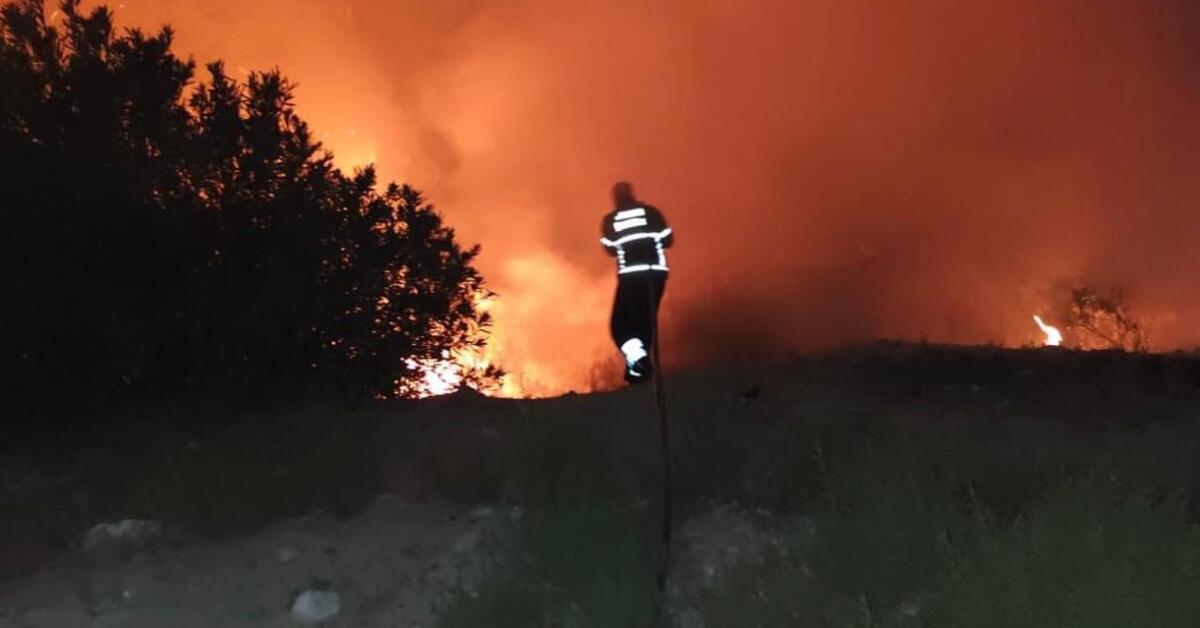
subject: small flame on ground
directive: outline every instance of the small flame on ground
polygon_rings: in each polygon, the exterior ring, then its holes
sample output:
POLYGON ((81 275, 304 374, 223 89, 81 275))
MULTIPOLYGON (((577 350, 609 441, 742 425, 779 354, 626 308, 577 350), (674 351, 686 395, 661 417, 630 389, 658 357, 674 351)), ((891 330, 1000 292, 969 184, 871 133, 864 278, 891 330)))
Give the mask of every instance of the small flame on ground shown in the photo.
MULTIPOLYGON (((487 396, 506 398, 520 398, 525 396, 525 391, 511 374, 503 374, 497 380, 494 376, 482 378, 486 381, 483 387, 477 387, 475 375, 489 374, 496 362, 497 350, 501 340, 494 329, 487 333, 488 342, 482 347, 474 347, 442 353, 441 359, 414 360, 410 358, 405 362, 409 369, 421 373, 421 382, 413 389, 400 392, 420 398, 428 398, 452 394, 465 387, 470 387, 487 396)), ((482 290, 475 295, 475 305, 480 312, 489 313, 496 304, 494 295, 482 290)))
POLYGON ((1049 346, 1056 347, 1061 346, 1063 340, 1063 336, 1061 332, 1058 328, 1046 324, 1038 314, 1032 317, 1038 326, 1045 335, 1044 346, 1049 346))

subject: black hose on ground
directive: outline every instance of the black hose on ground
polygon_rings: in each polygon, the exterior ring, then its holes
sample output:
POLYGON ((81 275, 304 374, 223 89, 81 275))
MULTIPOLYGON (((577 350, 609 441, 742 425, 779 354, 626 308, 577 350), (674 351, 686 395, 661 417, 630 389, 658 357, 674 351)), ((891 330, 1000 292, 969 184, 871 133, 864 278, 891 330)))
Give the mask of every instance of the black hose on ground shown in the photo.
POLYGON ((663 363, 661 357, 657 318, 658 293, 656 295, 656 282, 651 279, 651 274, 647 273, 647 287, 650 294, 649 302, 652 325, 652 335, 653 393, 660 422, 662 477, 662 559, 657 581, 660 594, 665 591, 670 569, 672 521, 672 492, 670 432, 670 425, 665 388, 663 381, 663 363))

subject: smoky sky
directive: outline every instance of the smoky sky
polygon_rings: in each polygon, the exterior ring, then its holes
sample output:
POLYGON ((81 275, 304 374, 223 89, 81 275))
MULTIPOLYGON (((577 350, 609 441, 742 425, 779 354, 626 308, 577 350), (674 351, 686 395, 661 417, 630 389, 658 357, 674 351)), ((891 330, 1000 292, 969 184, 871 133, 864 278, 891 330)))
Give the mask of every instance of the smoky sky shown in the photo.
POLYGON ((481 268, 501 297, 497 305, 496 357, 535 391, 587 387, 593 363, 611 353, 606 329, 614 269, 596 241, 611 182, 631 179, 642 197, 662 209, 678 233, 663 321, 668 356, 678 364, 837 346, 881 337, 1017 345, 1037 339, 1032 313, 1052 319, 1073 281, 1121 289, 1147 325, 1156 348, 1200 345, 1200 298, 1196 285, 1200 237, 1200 10, 1191 0, 911 0, 893 3, 822 0, 693 0, 679 3, 618 0, 411 1, 407 0, 126 0, 117 18, 130 25, 173 24, 180 49, 202 61, 223 57, 236 70, 278 67, 300 85, 297 104, 344 166, 376 162, 382 176, 425 188, 464 241, 483 244, 481 268))

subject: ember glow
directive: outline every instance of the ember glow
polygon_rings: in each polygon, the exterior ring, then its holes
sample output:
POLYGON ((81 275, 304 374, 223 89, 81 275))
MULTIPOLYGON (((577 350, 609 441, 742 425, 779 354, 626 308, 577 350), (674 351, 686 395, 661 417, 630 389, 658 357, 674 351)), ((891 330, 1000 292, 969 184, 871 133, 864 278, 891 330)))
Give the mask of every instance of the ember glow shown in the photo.
POLYGON ((1043 344, 1049 347, 1057 347, 1062 345, 1063 340, 1063 336, 1061 332, 1058 328, 1046 324, 1039 315, 1034 315, 1033 319, 1045 336, 1043 344))
POLYGON ((245 69, 278 67, 299 84, 299 109, 346 168, 376 161, 383 178, 408 181, 430 194, 464 241, 482 243, 481 269, 499 296, 491 361, 508 369, 527 395, 590 389, 596 361, 612 355, 606 328, 614 271, 595 243, 611 182, 632 179, 645 200, 663 209, 679 237, 664 309, 664 351, 670 364, 699 363, 888 338, 1019 345, 1029 339, 1028 312, 1066 299, 1062 287, 1075 280, 1121 287, 1159 349, 1200 345, 1200 293, 1193 286, 1200 259, 1200 178, 1195 175, 1200 126, 1200 4, 1192 0, 924 0, 854 3, 825 0, 701 0, 680 4, 633 0, 416 2, 412 0, 124 0, 117 18, 127 25, 174 24, 179 49, 245 69))

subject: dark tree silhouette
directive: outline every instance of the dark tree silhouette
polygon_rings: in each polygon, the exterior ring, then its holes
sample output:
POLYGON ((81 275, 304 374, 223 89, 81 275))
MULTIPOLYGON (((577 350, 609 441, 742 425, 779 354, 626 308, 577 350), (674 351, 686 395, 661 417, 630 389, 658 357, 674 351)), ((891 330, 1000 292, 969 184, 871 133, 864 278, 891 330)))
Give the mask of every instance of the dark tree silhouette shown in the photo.
POLYGON ((148 35, 134 28, 117 34, 107 8, 81 13, 79 0, 64 0, 58 24, 48 24, 42 0, 17 0, 0 5, 0 305, 0 376, 15 398, 30 407, 56 399, 74 403, 111 400, 114 396, 189 392, 207 395, 287 394, 314 388, 387 396, 421 391, 421 374, 415 366, 481 344, 490 321, 477 307, 484 283, 472 265, 479 248, 462 248, 436 211, 414 188, 392 185, 380 192, 373 169, 342 174, 293 109, 293 86, 276 71, 252 74, 243 85, 228 76, 220 63, 209 65, 205 83, 193 85, 194 65, 171 54, 172 30, 148 35))

